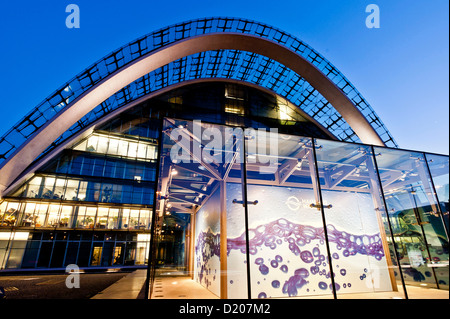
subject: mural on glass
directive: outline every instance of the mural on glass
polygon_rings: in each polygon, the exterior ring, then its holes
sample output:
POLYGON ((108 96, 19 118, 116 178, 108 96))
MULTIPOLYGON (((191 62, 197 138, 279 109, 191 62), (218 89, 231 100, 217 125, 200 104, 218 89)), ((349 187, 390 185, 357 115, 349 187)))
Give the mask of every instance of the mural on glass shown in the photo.
POLYGON ((227 217, 226 221, 227 233, 227 292, 228 298, 241 299, 248 299, 247 274, 246 237, 246 227, 244 215, 245 214, 243 205, 236 203, 236 200, 244 198, 242 192, 243 188, 241 183, 226 183, 226 207, 227 217))
POLYGON ((387 259, 385 253, 388 249, 384 227, 379 211, 384 211, 376 181, 370 155, 367 156, 356 147, 352 145, 355 149, 346 149, 344 144, 330 142, 329 146, 324 142, 319 148, 323 155, 318 155, 318 168, 316 172, 312 143, 311 139, 279 134, 275 134, 268 138, 267 149, 260 149, 254 154, 249 153, 247 158, 268 156, 270 145, 276 138, 278 147, 276 168, 271 175, 267 169, 258 172, 248 172, 248 192, 249 202, 257 200, 257 205, 249 205, 250 250, 252 294, 254 298, 329 295, 333 294, 333 282, 336 294, 396 290, 392 280, 393 276, 389 253, 387 259), (268 185, 251 185, 258 182, 268 185), (341 154, 336 153, 337 148, 341 150, 341 154), (324 219, 326 224, 326 236, 324 226, 324 219), (322 210, 326 218, 322 219, 322 210), (317 188, 320 181, 321 189, 317 188))
POLYGON ((388 243, 390 236, 389 228, 386 222, 386 215, 370 146, 349 144, 332 141, 316 140, 316 154, 323 204, 323 209, 327 226, 330 249, 335 277, 336 294, 387 291, 396 291, 395 273, 388 243))
POLYGON ((331 288, 330 271, 321 215, 316 209, 309 207, 314 201, 313 189, 302 188, 265 186, 261 185, 248 185, 248 195, 251 200, 258 200, 258 204, 249 208, 250 255, 252 298, 304 296, 309 295, 331 295, 331 288))
POLYGON ((279 134, 275 132, 255 132, 254 139, 247 139, 247 185, 248 201, 254 205, 248 205, 250 241, 250 277, 252 298, 295 297, 322 295, 332 297, 332 282, 324 229, 321 212, 314 207, 320 202, 318 195, 316 173, 313 158, 311 139, 301 137, 279 134), (252 145, 253 141, 257 141, 257 146, 252 145))
POLYGON ((197 212, 195 216, 195 243, 194 266, 194 280, 218 296, 220 296, 220 193, 216 190, 203 206, 197 212))

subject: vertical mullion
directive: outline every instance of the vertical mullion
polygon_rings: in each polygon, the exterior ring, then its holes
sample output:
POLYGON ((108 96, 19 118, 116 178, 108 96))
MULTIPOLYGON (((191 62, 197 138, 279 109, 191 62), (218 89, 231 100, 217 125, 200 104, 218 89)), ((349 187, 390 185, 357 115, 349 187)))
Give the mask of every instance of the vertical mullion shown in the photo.
POLYGON ((386 203, 385 197, 378 166, 375 155, 375 150, 373 145, 371 145, 371 151, 379 185, 383 203, 385 208, 386 214, 386 218, 388 223, 390 234, 391 234, 392 242, 393 247, 396 258, 398 269, 399 267, 400 276, 404 293, 406 299, 408 299, 408 296, 404 280, 403 273, 398 252, 395 246, 395 240, 389 215, 388 207, 386 203))
POLYGON ((159 127, 158 148, 155 177, 152 216, 151 228, 150 233, 150 243, 148 259, 147 272, 146 277, 145 288, 144 299, 148 299, 152 291, 153 285, 154 274, 155 270, 153 266, 154 258, 153 259, 155 240, 156 212, 157 200, 158 198, 157 193, 159 184, 160 172, 160 168, 162 152, 163 129, 164 117, 160 119, 159 127))
POLYGON ((443 213, 441 208, 438 196, 436 189, 431 172, 431 170, 429 167, 427 158, 426 153, 423 153, 424 158, 426 166, 433 192, 435 195, 435 199, 437 203, 437 209, 441 219, 443 226, 444 229, 448 239, 449 237, 449 231, 447 228, 447 226, 443 217, 443 213))
MULTIPOLYGON (((432 256, 430 251, 426 233, 422 223, 422 218, 420 214, 419 209, 416 198, 416 194, 411 192, 415 189, 411 186, 411 191, 410 193, 409 191, 409 195, 412 200, 413 205, 414 203, 413 210, 414 214, 417 221, 421 230, 422 235, 425 246, 425 249, 427 253, 429 262, 431 263, 432 261, 432 256)), ((439 282, 438 282, 434 267, 430 267, 432 268, 431 270, 438 290, 439 288, 440 290, 439 286, 439 282)), ((424 181, 421 182, 424 183, 424 181)), ((432 204, 431 201, 430 204, 432 204)))
POLYGON ((247 271, 247 289, 248 299, 251 299, 251 291, 250 268, 250 264, 249 241, 249 231, 248 233, 249 225, 248 221, 247 188, 247 173, 246 156, 245 133, 245 128, 241 128, 242 130, 242 149, 241 155, 242 166, 241 164, 242 171, 242 175, 241 177, 243 182, 242 185, 242 191, 244 211, 245 226, 246 246, 246 257, 247 261, 246 265, 247 271))
POLYGON ((312 142, 313 158, 314 162, 309 164, 314 166, 317 180, 316 187, 317 187, 319 196, 321 213, 322 217, 324 233, 327 252, 330 271, 330 275, 333 295, 334 299, 337 299, 336 289, 335 285, 333 269, 332 262, 331 252, 329 244, 328 237, 326 221, 324 209, 323 205, 323 201, 320 183, 320 179, 317 160, 315 142, 316 144, 316 140, 312 137, 312 142))

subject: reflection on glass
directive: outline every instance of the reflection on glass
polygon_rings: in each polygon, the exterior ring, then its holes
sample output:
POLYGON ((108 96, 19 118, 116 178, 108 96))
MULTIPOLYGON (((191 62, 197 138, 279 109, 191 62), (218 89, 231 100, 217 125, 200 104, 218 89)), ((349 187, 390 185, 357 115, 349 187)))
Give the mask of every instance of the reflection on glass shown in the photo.
POLYGON ((399 256, 406 284, 430 287, 448 287, 448 239, 441 216, 436 198, 423 154, 409 151, 375 148, 376 157, 390 220, 393 228, 395 243, 399 256))
POLYGON ((68 206, 64 205, 62 206, 61 207, 61 211, 58 224, 57 223, 57 227, 72 227, 72 218, 73 214, 72 209, 73 211, 73 206, 68 206))
POLYGON ((449 157, 440 155, 429 154, 425 154, 432 179, 437 195, 442 215, 444 219, 447 230, 447 234, 449 229, 449 157))
POLYGON ((398 271, 394 250, 389 244, 388 240, 391 236, 380 189, 371 148, 366 146, 321 140, 316 140, 316 152, 323 207, 327 227, 328 239, 332 261, 336 291, 339 297, 351 293, 384 292, 394 292, 398 290, 397 285, 401 285, 401 281, 396 282, 395 275, 398 271))
POLYGON ((240 129, 234 130, 225 126, 213 125, 196 122, 165 119, 164 124, 163 149, 162 153, 156 210, 158 214, 155 233, 157 241, 156 256, 159 269, 175 269, 187 271, 192 274, 192 279, 202 285, 215 296, 223 298, 248 298, 247 287, 247 274, 244 208, 242 204, 242 179, 240 158, 241 158, 243 134, 240 129), (241 203, 233 203, 233 198, 241 203))

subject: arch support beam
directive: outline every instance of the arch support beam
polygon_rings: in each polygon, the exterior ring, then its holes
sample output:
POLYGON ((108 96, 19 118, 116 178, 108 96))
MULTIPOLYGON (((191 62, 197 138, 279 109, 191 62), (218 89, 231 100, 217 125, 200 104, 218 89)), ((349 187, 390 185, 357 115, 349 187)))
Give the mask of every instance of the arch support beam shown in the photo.
POLYGON ((212 33, 192 37, 176 42, 145 55, 113 73, 82 94, 43 126, 5 161, 0 169, 0 199, 3 192, 49 145, 86 114, 125 86, 147 74, 167 64, 183 57, 205 51, 225 49, 232 49, 252 52, 265 56, 281 63, 300 75, 324 96, 342 116, 358 136, 363 143, 384 146, 383 142, 367 120, 348 98, 332 81, 313 65, 293 51, 270 40, 251 35, 238 33, 212 33))

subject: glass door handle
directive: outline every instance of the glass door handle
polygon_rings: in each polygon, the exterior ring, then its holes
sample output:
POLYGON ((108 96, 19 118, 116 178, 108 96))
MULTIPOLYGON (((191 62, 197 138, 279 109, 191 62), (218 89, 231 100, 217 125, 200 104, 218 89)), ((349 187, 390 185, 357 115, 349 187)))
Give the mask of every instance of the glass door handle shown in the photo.
POLYGON ((313 203, 309 205, 311 206, 309 207, 314 208, 323 208, 321 207, 331 209, 332 207, 332 205, 331 204, 327 205, 315 204, 313 203))
MULTIPOLYGON (((244 201, 242 200, 233 199, 232 203, 235 204, 244 204, 244 201)), ((256 201, 247 201, 247 204, 256 205, 258 202, 258 200, 254 200, 256 201)))

